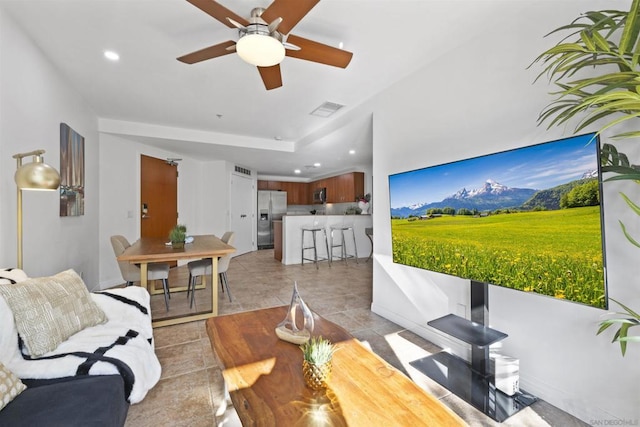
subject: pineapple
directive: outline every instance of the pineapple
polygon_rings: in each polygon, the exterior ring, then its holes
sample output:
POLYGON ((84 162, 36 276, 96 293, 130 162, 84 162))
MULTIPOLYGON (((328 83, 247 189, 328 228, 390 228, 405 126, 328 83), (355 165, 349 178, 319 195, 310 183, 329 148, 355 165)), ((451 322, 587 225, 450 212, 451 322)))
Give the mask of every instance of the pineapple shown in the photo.
POLYGON ((303 374, 307 385, 314 390, 319 390, 327 387, 327 381, 331 372, 332 366, 331 361, 336 348, 334 344, 320 336, 312 338, 307 342, 300 346, 303 353, 303 374))

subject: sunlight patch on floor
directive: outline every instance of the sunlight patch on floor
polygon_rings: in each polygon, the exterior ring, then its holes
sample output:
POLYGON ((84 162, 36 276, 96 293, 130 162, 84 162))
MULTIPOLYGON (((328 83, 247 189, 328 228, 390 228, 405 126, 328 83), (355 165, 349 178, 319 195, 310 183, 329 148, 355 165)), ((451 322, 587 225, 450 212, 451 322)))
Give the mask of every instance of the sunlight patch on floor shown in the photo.
POLYGON ((398 333, 392 333, 385 335, 385 339, 394 352, 396 356, 409 376, 417 385, 425 390, 430 390, 433 386, 433 381, 425 375, 410 365, 410 362, 429 356, 433 354, 404 338, 398 333))

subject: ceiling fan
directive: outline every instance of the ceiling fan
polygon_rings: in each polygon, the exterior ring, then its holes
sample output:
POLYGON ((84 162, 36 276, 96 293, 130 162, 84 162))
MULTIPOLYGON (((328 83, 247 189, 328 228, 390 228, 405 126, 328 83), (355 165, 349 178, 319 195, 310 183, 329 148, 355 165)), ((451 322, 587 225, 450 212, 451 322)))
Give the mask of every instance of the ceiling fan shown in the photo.
POLYGON ((229 40, 176 58, 181 62, 192 64, 236 52, 245 61, 257 67, 266 89, 271 90, 282 86, 282 79, 279 62, 286 56, 343 68, 347 67, 353 55, 353 53, 300 37, 289 33, 294 27, 320 0, 275 0, 266 8, 253 8, 249 20, 239 16, 214 0, 186 0, 230 28, 238 28, 240 39, 236 42, 229 40))

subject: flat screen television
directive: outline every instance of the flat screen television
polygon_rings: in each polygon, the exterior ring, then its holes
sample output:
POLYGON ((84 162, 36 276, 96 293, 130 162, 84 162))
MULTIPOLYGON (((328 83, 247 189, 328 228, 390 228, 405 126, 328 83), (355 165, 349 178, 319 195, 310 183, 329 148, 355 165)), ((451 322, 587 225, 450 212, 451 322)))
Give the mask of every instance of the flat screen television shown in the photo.
POLYGON ((393 262, 490 284, 562 299, 606 309, 606 279, 600 161, 600 143, 597 136, 592 133, 390 175, 389 185, 393 262))

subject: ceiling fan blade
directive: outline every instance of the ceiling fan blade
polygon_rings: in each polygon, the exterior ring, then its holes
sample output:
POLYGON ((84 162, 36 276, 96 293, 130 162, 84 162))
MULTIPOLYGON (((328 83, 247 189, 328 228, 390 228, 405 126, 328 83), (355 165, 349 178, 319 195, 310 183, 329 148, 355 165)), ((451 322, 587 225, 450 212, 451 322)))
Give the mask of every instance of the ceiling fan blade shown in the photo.
POLYGON ((278 31, 283 34, 288 34, 295 26, 320 0, 274 0, 272 4, 262 13, 261 17, 267 22, 271 22, 279 17, 283 18, 283 22, 278 26, 278 31))
POLYGON ((191 64, 233 53, 235 52, 235 49, 228 49, 235 46, 235 41, 227 41, 222 43, 205 48, 182 56, 176 59, 184 63, 191 64))
POLYGON ((213 0, 186 0, 190 3, 219 21, 223 24, 231 28, 235 28, 235 25, 228 21, 227 18, 231 18, 246 27, 249 23, 246 19, 236 14, 222 5, 213 0))
POLYGON ((282 86, 282 78, 279 64, 268 67, 257 67, 262 79, 266 89, 269 90, 277 88, 282 86))
POLYGON ((352 59, 353 53, 294 35, 290 34, 287 38, 287 42, 298 46, 301 50, 296 50, 286 49, 286 56, 310 61, 320 63, 337 67, 346 68, 352 59))

